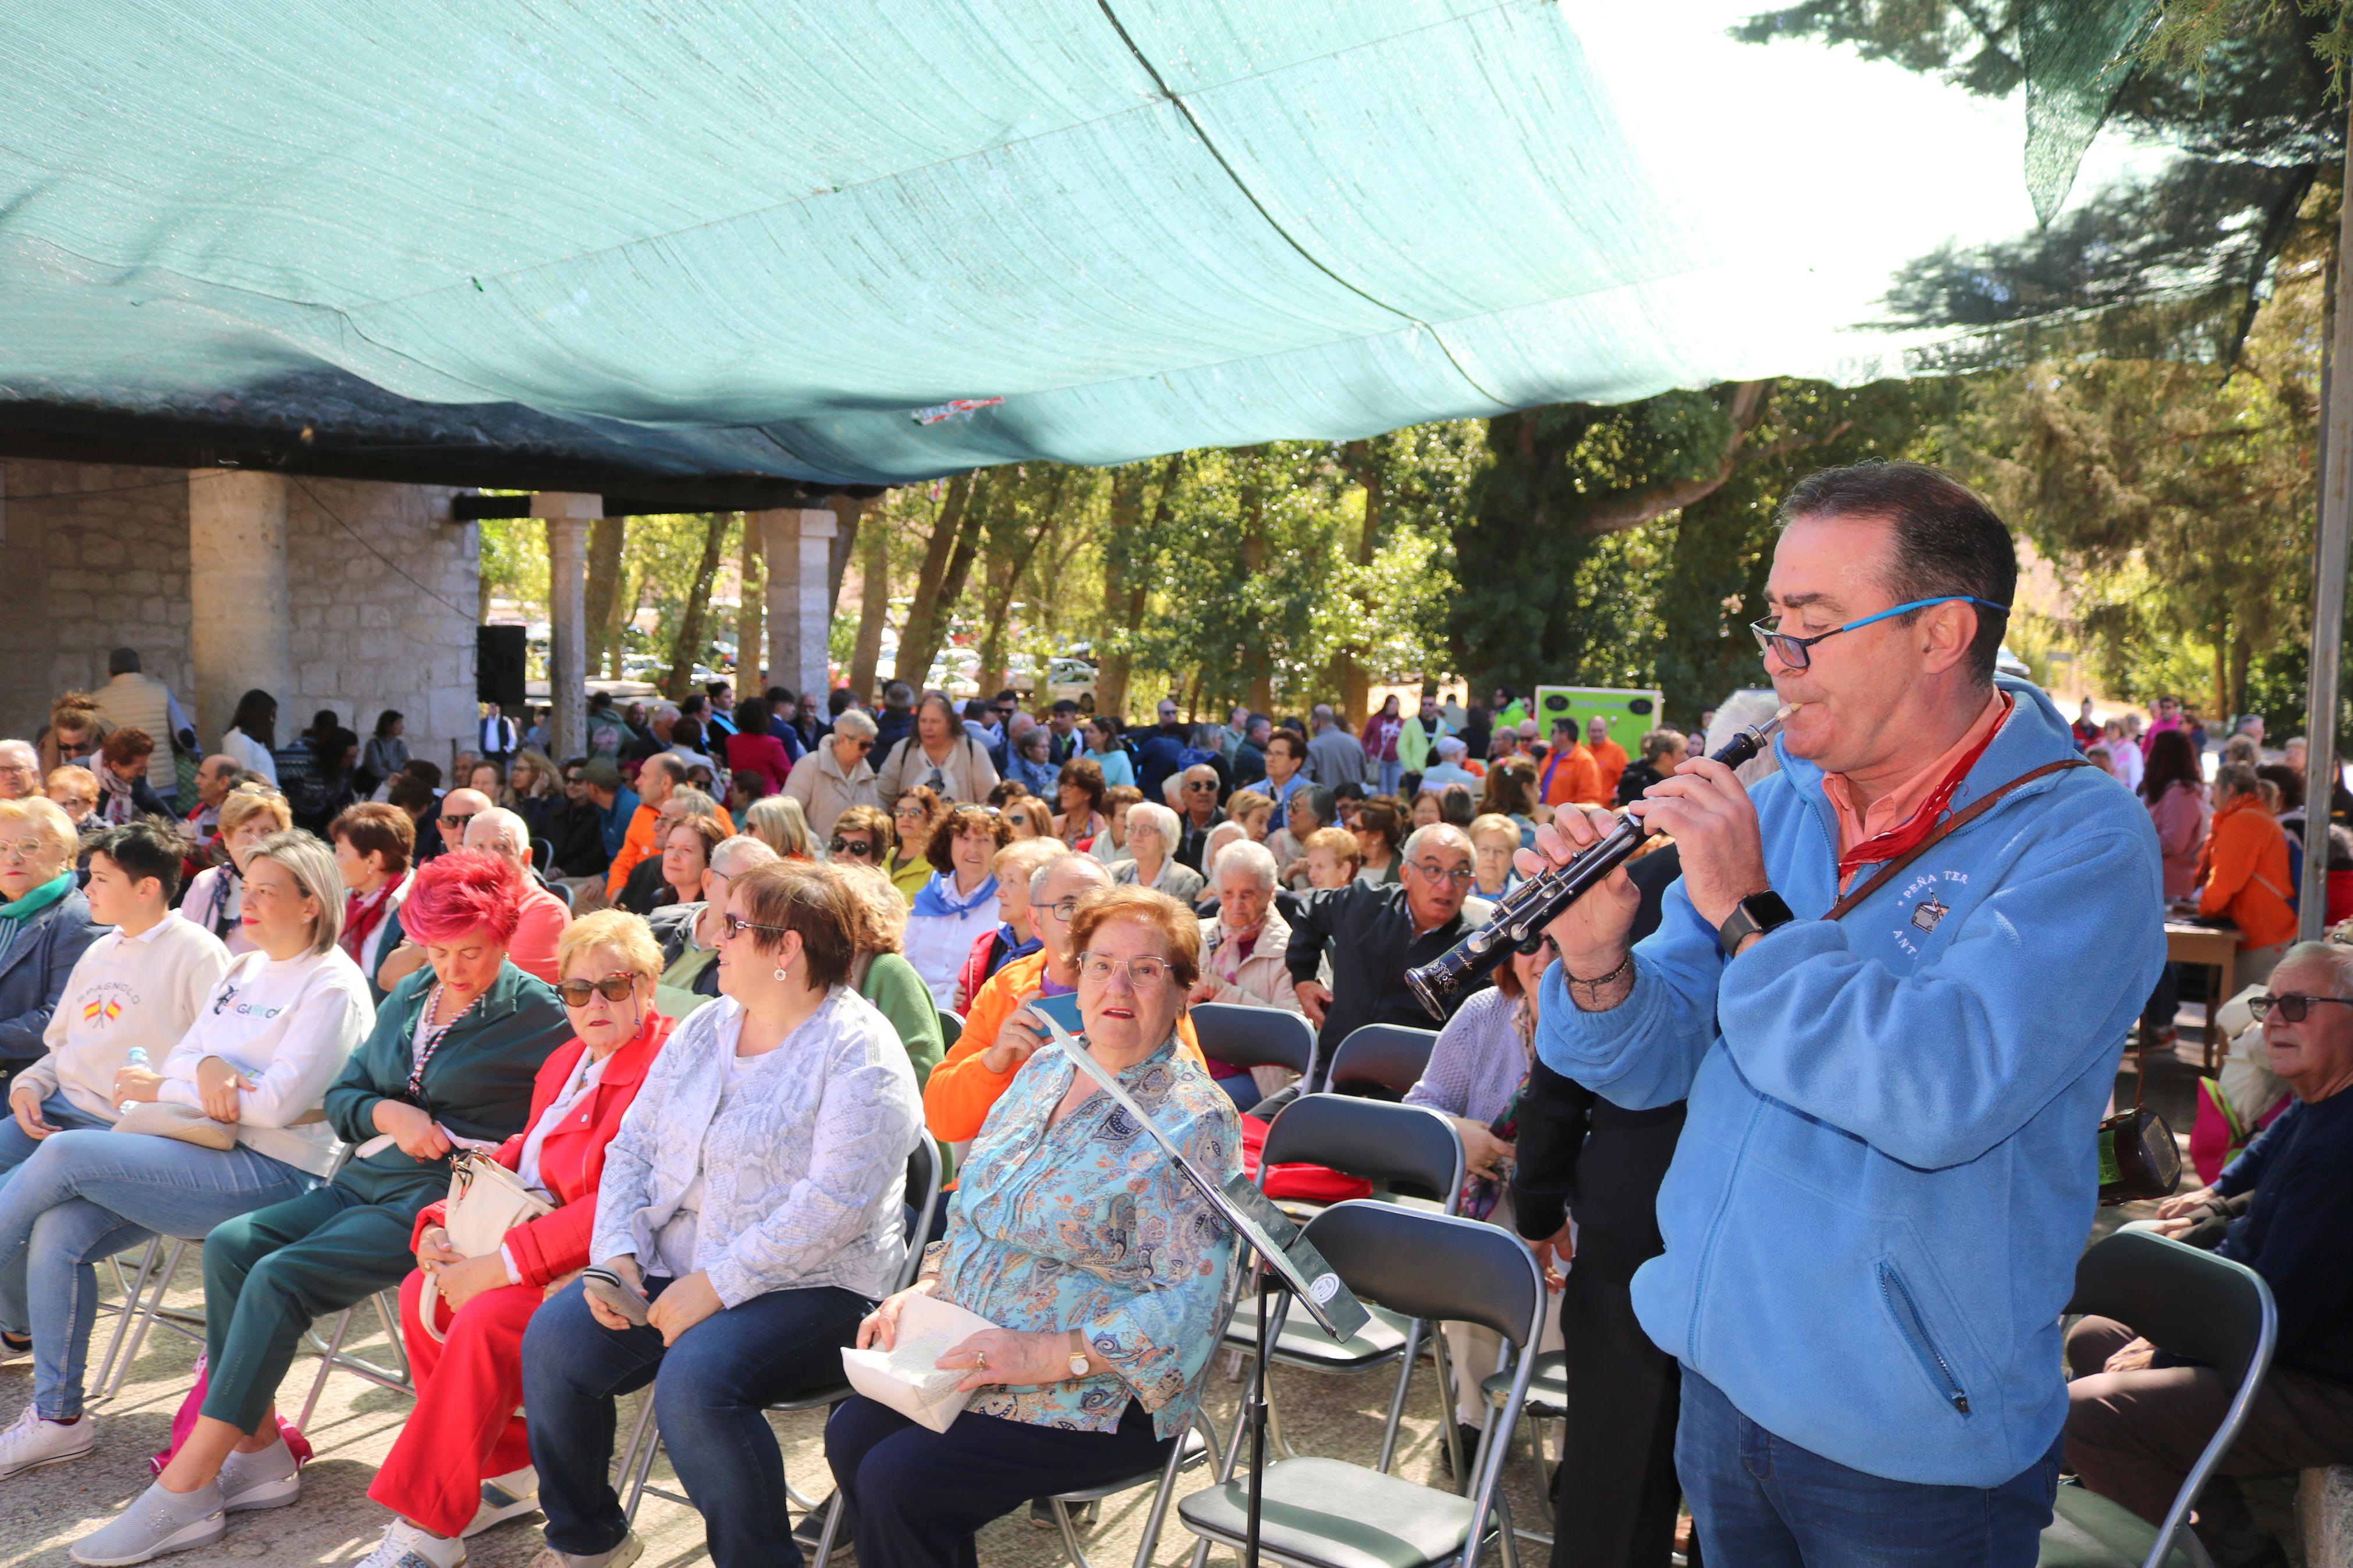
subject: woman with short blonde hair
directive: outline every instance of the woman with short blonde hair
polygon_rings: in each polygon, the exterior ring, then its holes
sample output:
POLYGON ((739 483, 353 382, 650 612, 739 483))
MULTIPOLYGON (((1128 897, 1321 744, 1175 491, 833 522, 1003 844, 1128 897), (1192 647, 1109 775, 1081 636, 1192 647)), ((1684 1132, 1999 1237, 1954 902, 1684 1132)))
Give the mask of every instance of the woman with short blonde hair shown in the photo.
POLYGON ((255 847, 273 834, 291 829, 290 807, 283 795, 269 785, 241 784, 229 791, 217 813, 219 847, 225 860, 191 879, 180 906, 182 912, 220 938, 234 955, 253 950, 255 945, 241 923, 244 869, 255 847))
POLYGON ((782 858, 789 860, 813 860, 809 826, 800 802, 787 795, 769 795, 757 799, 745 813, 743 831, 763 841, 782 858))
POLYGON ((80 838, 63 808, 42 795, 0 801, 0 896, 8 900, 0 910, 0 1056, 24 1065, 44 1055, 44 1036, 75 964, 86 948, 101 934, 74 875, 80 838))

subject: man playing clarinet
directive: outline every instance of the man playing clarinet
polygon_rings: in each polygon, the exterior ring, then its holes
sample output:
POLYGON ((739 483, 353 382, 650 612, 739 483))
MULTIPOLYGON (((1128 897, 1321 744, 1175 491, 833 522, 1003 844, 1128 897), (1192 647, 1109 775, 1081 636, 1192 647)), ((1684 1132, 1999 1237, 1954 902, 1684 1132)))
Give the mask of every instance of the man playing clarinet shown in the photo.
MULTIPOLYGON (((1537 1049, 1548 1066, 1630 1110, 1688 1100, 1687 1120, 1657 1205, 1665 1249, 1634 1276, 1633 1300, 1645 1331, 1683 1367, 1676 1465, 1708 1562, 1744 1568, 1860 1563, 2029 1565, 2051 1515, 2066 1407, 2058 1323, 2096 1204, 2096 1138, 2121 1046, 2164 961, 2159 854, 2146 812, 2109 777, 2079 765, 2068 723, 2039 689, 1993 676, 2018 572, 2010 534, 1984 500, 1938 469, 1880 461, 1811 475, 1787 498, 1758 637, 1775 689, 1794 709, 1774 745, 1781 768, 1750 790, 1722 764, 1695 756, 1635 807, 1679 845, 1682 870, 1655 934, 1629 945, 1639 895, 1620 869, 1548 927, 1564 958, 1546 980, 1537 1049)), ((1564 812, 1520 858, 1524 872, 1567 861, 1612 826, 1597 812, 1564 812)))

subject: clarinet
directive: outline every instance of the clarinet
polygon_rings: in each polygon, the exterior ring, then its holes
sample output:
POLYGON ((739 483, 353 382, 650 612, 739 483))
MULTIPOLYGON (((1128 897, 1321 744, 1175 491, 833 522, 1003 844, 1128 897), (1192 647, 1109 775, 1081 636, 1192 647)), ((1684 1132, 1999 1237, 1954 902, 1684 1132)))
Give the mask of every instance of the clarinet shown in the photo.
MULTIPOLYGON (((1451 1005, 1467 986, 1516 952, 1539 940, 1544 928, 1560 916, 1572 903, 1633 856, 1651 832, 1641 817, 1621 810, 1616 829, 1565 864, 1529 879, 1497 900, 1493 919, 1432 962, 1408 971, 1405 980, 1431 1017, 1445 1020, 1451 1005)), ((1786 705, 1763 722, 1739 731, 1711 759, 1734 769, 1760 753, 1795 708, 1786 705)))

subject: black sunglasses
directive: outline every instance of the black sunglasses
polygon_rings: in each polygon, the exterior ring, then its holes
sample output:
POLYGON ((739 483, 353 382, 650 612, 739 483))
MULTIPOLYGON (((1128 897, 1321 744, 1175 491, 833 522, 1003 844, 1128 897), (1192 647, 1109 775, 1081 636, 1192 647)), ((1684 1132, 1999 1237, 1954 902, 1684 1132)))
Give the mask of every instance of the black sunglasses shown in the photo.
POLYGON ((2250 1011, 2258 1021, 2266 1020, 2275 1006, 2284 1022, 2302 1023, 2306 1018, 2310 1005, 2318 1003, 2353 1006, 2353 1000, 2310 996, 2298 994, 2286 994, 2278 995, 2266 994, 2247 999, 2250 1011))
POLYGON ((617 973, 598 980, 566 980, 554 986, 565 1005, 576 1008, 586 1005, 592 993, 600 994, 609 1001, 617 1003, 626 1000, 632 993, 637 984, 637 976, 625 973, 617 973))
POLYGON ((828 847, 829 853, 836 855, 846 855, 855 858, 867 858, 874 852, 874 847, 871 842, 865 839, 851 841, 837 837, 830 840, 828 847))
POLYGON ((440 826, 445 829, 462 829, 477 814, 469 813, 452 815, 447 814, 441 815, 438 819, 440 826))

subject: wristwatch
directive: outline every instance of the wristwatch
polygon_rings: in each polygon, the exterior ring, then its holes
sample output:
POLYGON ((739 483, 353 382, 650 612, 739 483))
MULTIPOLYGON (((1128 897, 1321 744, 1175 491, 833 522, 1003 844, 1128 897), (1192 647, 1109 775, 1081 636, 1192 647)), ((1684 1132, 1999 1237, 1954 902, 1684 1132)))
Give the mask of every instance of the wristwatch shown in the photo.
POLYGON ((1727 956, 1736 956, 1742 942, 1752 934, 1762 935, 1795 919, 1793 912, 1777 893, 1767 889, 1742 899, 1719 930, 1719 944, 1727 956))
POLYGON ((1079 1329, 1074 1328, 1069 1331, 1071 1352, 1068 1363, 1071 1378, 1075 1380, 1082 1380, 1089 1375, 1090 1360, 1083 1338, 1079 1329))

